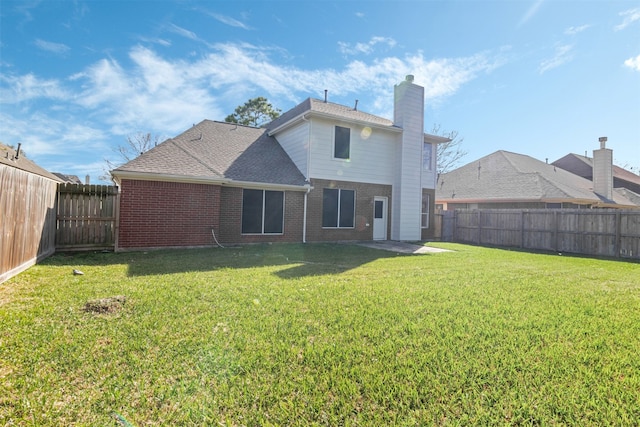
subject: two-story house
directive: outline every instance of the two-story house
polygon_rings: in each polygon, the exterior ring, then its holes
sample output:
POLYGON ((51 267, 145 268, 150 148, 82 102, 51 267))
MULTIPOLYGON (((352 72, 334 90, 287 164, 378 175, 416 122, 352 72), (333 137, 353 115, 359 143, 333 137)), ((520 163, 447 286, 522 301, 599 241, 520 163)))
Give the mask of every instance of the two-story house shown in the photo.
POLYGON ((412 75, 394 87, 394 119, 390 120, 358 110, 356 105, 349 107, 322 100, 309 98, 264 127, 256 128, 205 120, 174 138, 168 140, 111 172, 120 189, 117 250, 163 247, 195 247, 222 243, 397 240, 412 241, 427 239, 433 231, 433 212, 436 177, 436 145, 448 139, 424 133, 424 88, 414 83, 412 75))

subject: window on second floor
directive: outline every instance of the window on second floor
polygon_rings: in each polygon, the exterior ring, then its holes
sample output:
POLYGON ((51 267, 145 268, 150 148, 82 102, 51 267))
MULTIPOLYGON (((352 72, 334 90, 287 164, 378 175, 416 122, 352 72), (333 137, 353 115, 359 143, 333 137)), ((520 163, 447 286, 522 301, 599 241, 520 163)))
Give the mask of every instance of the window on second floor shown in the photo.
POLYGON ((423 169, 429 171, 433 170, 432 169, 432 163, 433 145, 429 143, 425 142, 423 145, 423 169))
POLYGON ((339 126, 335 126, 334 151, 334 158, 341 159, 350 159, 350 130, 351 129, 339 126))

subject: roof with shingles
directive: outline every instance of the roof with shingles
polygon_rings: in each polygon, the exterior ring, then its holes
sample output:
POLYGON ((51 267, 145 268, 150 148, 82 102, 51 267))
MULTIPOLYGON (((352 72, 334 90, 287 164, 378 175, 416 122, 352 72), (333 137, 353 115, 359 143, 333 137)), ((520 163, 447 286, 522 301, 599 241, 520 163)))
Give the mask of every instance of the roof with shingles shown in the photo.
MULTIPOLYGON (((593 159, 588 157, 572 153, 571 153, 551 163, 553 164, 574 173, 576 173, 586 178, 591 178, 593 175, 593 159), (580 165, 584 165, 584 167, 580 167, 580 165)), ((640 177, 632 172, 613 164, 613 171, 614 177, 624 181, 638 185, 640 185, 640 177)))
POLYGON ((307 99, 269 123, 265 127, 271 131, 276 130, 277 128, 301 115, 308 113, 314 113, 343 120, 367 123, 374 125, 392 128, 397 128, 392 121, 384 118, 342 105, 313 98, 307 98, 307 99))
POLYGON ((593 185, 591 181, 555 166, 524 155, 501 150, 440 176, 436 188, 436 200, 444 202, 484 201, 489 202, 512 201, 567 201, 578 200, 583 202, 606 203, 632 206, 636 204, 615 190, 612 202, 605 200, 593 192, 593 185))
POLYGON ((31 173, 42 176, 57 182, 62 182, 60 178, 41 167, 20 153, 16 159, 16 150, 10 147, 0 143, 0 164, 2 164, 31 173))
POLYGON ((165 141, 131 161, 113 170, 114 175, 130 172, 140 174, 205 179, 216 181, 229 181, 263 183, 282 185, 304 186, 306 182, 302 174, 276 140, 268 135, 266 129, 257 128, 208 120, 204 120, 176 137, 165 141))

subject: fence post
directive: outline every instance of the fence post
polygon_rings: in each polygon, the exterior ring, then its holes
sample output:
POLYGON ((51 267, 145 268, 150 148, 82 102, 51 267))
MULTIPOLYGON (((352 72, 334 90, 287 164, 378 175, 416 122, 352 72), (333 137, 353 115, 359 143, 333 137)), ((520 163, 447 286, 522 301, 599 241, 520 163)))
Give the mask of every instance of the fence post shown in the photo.
POLYGON ((615 248, 614 246, 615 253, 615 257, 620 259, 621 255, 621 213, 618 209, 615 214, 615 248))
POLYGON ((481 245, 482 239, 482 226, 481 222, 482 218, 482 211, 480 210, 476 211, 478 212, 478 240, 477 244, 480 245, 481 245))
POLYGON ((524 227, 525 220, 524 222, 525 214, 525 210, 521 210, 520 223, 520 248, 525 248, 524 244, 525 226, 524 227))
POLYGON ((558 252, 558 221, 559 223, 558 218, 559 214, 558 210, 554 210, 553 219, 553 243, 554 251, 558 252))

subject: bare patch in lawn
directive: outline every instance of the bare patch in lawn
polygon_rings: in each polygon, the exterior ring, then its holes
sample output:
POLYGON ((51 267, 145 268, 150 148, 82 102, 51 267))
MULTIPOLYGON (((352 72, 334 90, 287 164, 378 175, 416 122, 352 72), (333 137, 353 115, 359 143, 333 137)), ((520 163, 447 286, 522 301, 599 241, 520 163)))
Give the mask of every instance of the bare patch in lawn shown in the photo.
POLYGON ((122 295, 105 298, 87 301, 83 307, 83 311, 92 313, 105 314, 112 314, 120 311, 123 307, 126 301, 126 296, 122 295))

